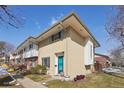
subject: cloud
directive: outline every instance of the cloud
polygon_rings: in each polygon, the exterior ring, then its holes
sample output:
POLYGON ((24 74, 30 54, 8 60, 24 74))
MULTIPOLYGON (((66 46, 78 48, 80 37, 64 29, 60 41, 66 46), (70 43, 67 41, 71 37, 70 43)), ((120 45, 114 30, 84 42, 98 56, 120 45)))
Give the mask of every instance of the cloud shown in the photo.
POLYGON ((51 18, 50 26, 51 25, 52 25, 56 23, 63 17, 63 13, 59 14, 58 16, 54 17, 51 18))
POLYGON ((35 25, 36 25, 38 29, 41 29, 40 23, 37 21, 35 21, 35 25))
POLYGON ((51 20, 51 25, 52 25, 58 22, 58 20, 57 19, 53 17, 51 20))

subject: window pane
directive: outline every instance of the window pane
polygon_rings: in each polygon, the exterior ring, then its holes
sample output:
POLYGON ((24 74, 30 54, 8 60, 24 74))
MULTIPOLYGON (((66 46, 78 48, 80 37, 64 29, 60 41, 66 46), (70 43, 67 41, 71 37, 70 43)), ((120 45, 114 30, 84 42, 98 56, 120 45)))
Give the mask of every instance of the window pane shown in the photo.
POLYGON ((24 51, 26 51, 26 48, 24 48, 24 51))
POLYGON ((50 57, 45 57, 47 58, 42 58, 42 65, 48 67, 49 69, 50 65, 50 57))
POLYGON ((29 47, 29 49, 32 49, 33 48, 33 44, 30 44, 29 47))
POLYGON ((56 34, 51 36, 52 41, 54 41, 61 38, 61 31, 56 34))
POLYGON ((90 56, 92 60, 92 45, 90 45, 90 56))

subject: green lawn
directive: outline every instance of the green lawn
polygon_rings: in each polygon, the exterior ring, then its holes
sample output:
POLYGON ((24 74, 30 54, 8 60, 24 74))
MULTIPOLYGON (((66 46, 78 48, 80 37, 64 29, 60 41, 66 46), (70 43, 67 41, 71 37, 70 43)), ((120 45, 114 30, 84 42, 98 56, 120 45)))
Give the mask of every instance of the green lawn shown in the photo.
POLYGON ((23 88, 23 86, 19 85, 20 86, 16 86, 12 85, 14 86, 0 86, 0 88, 23 88))
POLYGON ((47 82, 48 86, 48 87, 53 88, 124 88, 124 78, 121 78, 110 75, 103 73, 98 73, 87 77, 86 80, 78 81, 79 82, 70 81, 66 81, 54 80, 47 82))

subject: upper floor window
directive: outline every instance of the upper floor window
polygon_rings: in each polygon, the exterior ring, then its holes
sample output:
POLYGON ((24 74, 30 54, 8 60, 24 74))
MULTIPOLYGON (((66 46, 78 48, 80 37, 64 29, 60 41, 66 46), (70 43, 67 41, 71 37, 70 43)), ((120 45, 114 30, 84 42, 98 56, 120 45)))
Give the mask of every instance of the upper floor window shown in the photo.
POLYGON ((33 44, 30 44, 29 46, 29 50, 33 48, 33 44))
POLYGON ((23 49, 19 51, 18 54, 22 54, 23 53, 23 49))
POLYGON ((59 32, 58 33, 51 36, 52 41, 54 41, 60 39, 61 39, 62 33, 61 31, 59 32))
POLYGON ((93 49, 91 44, 90 47, 90 56, 92 60, 93 53, 93 49))
POLYGON ((24 53, 26 50, 26 48, 24 48, 24 53))

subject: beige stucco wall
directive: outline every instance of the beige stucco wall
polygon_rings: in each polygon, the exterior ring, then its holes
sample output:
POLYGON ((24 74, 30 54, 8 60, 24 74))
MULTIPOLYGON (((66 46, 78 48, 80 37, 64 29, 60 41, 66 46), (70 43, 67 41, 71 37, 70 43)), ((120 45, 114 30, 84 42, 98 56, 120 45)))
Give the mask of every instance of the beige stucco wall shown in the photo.
MULTIPOLYGON (((62 39, 52 43, 49 39, 49 38, 45 40, 43 40, 43 41, 39 43, 39 52, 38 56, 39 54, 38 63, 41 64, 42 64, 42 57, 50 57, 50 68, 48 72, 50 75, 55 75, 55 69, 56 57, 56 53, 59 53, 64 52, 64 59, 63 59, 65 64, 66 61, 65 60, 66 56, 65 55, 66 51, 65 53, 66 47, 66 37, 65 39, 66 35, 64 32, 64 35, 62 39)), ((64 65, 64 73, 66 68, 65 65, 64 63, 64 65)))
POLYGON ((56 62, 56 55, 54 54, 64 52, 64 75, 66 76, 70 76, 70 78, 74 78, 77 75, 84 74, 88 73, 87 72, 85 68, 84 61, 84 43, 85 39, 80 36, 80 34, 79 34, 70 27, 65 30, 67 31, 64 31, 64 35, 62 39, 52 43, 47 39, 44 40, 38 44, 39 48, 38 61, 39 64, 43 63, 41 62, 42 57, 50 57, 50 68, 48 72, 51 75, 55 75, 56 70, 55 66, 56 62))
POLYGON ((75 31, 73 31, 75 30, 71 28, 69 31, 69 36, 68 43, 67 47, 68 45, 68 75, 72 77, 71 78, 75 77, 76 75, 85 74, 86 74, 86 70, 84 64, 84 38, 83 38, 75 31))

